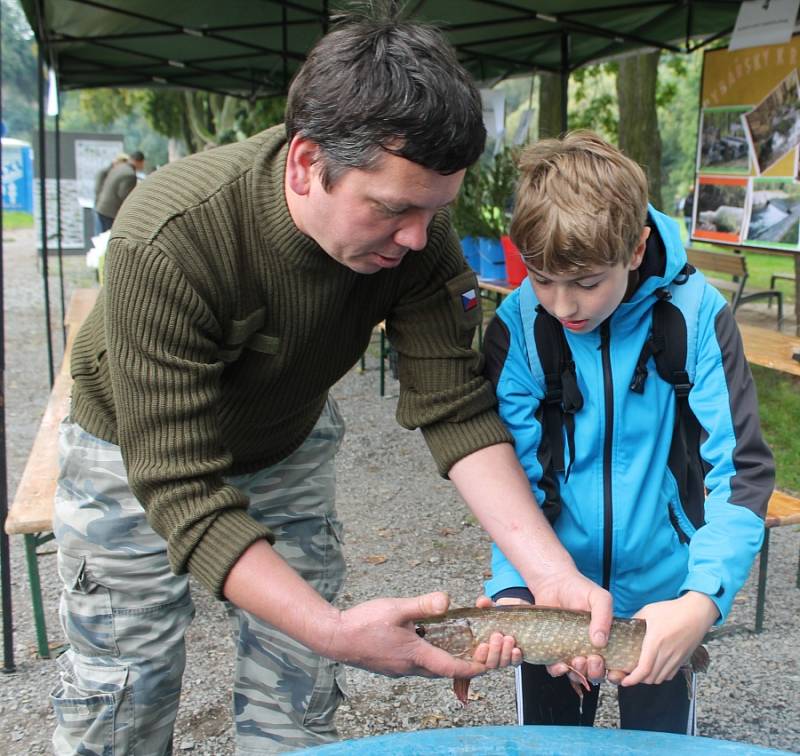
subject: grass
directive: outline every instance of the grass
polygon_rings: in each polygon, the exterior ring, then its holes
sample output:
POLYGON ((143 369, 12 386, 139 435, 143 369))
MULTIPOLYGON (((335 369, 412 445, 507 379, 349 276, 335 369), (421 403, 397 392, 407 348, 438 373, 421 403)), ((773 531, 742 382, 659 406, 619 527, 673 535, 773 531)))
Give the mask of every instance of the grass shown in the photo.
POLYGON ((33 227, 33 217, 31 214, 19 211, 3 211, 3 231, 9 231, 33 227))
POLYGON ((763 433, 775 457, 777 472, 776 484, 779 489, 786 490, 795 495, 800 495, 800 438, 796 425, 791 419, 800 417, 800 380, 773 370, 753 365, 751 367, 757 389, 759 401, 759 412, 763 433))

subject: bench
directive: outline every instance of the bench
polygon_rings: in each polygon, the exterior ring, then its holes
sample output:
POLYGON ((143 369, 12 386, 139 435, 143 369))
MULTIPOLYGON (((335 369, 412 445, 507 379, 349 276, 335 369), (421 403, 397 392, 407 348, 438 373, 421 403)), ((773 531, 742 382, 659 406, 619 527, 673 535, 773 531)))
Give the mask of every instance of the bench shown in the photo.
POLYGON ((742 254, 735 254, 694 248, 690 247, 687 251, 688 260, 691 265, 704 271, 721 275, 730 276, 730 279, 707 277, 708 281, 718 289, 727 292, 731 295, 731 309, 735 312, 741 304, 758 299, 767 299, 770 306, 774 297, 777 301, 777 326, 779 330, 783 319, 783 293, 776 288, 764 289, 747 288, 748 275, 746 257, 742 254))
POLYGON ((10 535, 23 535, 37 642, 37 650, 40 657, 49 658, 50 654, 41 595, 40 577, 38 567, 39 547, 53 539, 52 526, 54 496, 59 473, 58 452, 58 429, 63 418, 68 414, 72 381, 69 366, 72 345, 80 325, 94 306, 99 289, 78 289, 72 295, 65 317, 66 340, 63 361, 55 380, 29 456, 6 519, 5 530, 10 535))
POLYGON ((800 361, 792 356, 800 351, 800 337, 787 334, 744 323, 737 323, 742 338, 745 355, 749 363, 775 370, 800 378, 800 361))

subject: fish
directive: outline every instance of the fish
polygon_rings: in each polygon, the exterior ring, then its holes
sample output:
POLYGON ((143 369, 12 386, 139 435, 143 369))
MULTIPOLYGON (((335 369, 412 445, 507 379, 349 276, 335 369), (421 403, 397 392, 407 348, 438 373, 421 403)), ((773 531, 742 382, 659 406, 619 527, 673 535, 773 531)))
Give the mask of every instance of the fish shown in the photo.
MULTIPOLYGON (((604 658, 606 669, 631 671, 638 663, 646 628, 646 621, 641 619, 613 617, 606 648, 595 647, 589 639, 590 612, 534 605, 509 605, 489 608, 464 608, 451 610, 442 615, 417 622, 415 629, 418 636, 458 658, 470 659, 478 644, 489 641, 491 635, 496 632, 513 636, 525 662, 542 665, 551 665, 561 661, 569 666, 572 659, 579 656, 598 655, 604 658)), ((710 661, 706 650, 701 644, 692 654, 690 664, 692 671, 706 671, 710 661)), ((462 703, 467 702, 469 679, 455 678, 453 691, 462 703)), ((584 687, 590 689, 588 680, 576 670, 571 670, 578 674, 584 687)), ((579 685, 573 684, 577 694, 583 696, 579 685)))

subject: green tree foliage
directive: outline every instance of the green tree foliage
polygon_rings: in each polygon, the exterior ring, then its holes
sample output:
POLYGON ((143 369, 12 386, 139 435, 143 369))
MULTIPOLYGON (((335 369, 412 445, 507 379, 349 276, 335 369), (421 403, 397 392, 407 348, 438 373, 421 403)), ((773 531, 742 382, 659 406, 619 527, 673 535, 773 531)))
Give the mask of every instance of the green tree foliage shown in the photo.
POLYGON ((16 0, 2 0, 2 24, 0 24, 2 36, 2 98, 3 120, 7 124, 9 136, 30 141, 36 121, 37 63, 37 53, 33 34, 16 0))
POLYGON ((128 90, 118 89, 84 90, 81 94, 81 109, 86 113, 90 113, 103 124, 108 125, 117 119, 138 112, 157 133, 165 137, 181 141, 187 154, 243 139, 282 120, 286 98, 276 97, 251 103, 245 99, 191 90, 161 89, 128 90))
POLYGON ((686 195, 692 186, 694 178, 699 110, 699 92, 702 67, 702 51, 689 55, 663 54, 659 69, 659 87, 657 97, 659 123, 662 142, 662 195, 665 211, 674 212, 678 200, 686 195))
POLYGON ((569 129, 591 129, 613 144, 618 144, 618 134, 619 112, 615 84, 619 66, 616 62, 585 66, 573 72, 570 78, 569 97, 569 129))

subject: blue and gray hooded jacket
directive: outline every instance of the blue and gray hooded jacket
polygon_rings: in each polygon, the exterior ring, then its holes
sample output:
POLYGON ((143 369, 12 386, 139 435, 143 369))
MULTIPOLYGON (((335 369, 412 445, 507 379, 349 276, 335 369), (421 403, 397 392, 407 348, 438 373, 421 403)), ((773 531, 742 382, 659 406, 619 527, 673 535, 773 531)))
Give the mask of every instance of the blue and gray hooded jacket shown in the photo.
MULTIPOLYGON (((674 599, 690 589, 710 596, 724 621, 763 541, 763 520, 774 483, 774 463, 760 432, 756 393, 734 318, 723 297, 696 271, 683 286, 671 285, 688 261, 675 223, 650 207, 648 219, 651 232, 636 289, 599 328, 587 334, 565 333, 575 364, 584 406, 575 414, 574 459, 565 460, 568 478, 551 470, 543 440, 542 411, 545 378, 532 334, 537 299, 528 280, 502 303, 485 337, 486 372, 496 388, 500 415, 515 439, 515 449, 540 507, 555 489, 560 506, 553 528, 583 574, 612 592, 615 614, 628 617, 650 602, 674 599), (629 389, 638 359, 651 327, 653 305, 666 287, 687 321, 687 366, 692 384, 688 402, 700 425, 700 455, 707 497, 691 518, 668 462, 676 409, 675 388, 658 376, 651 357, 643 394, 629 389)), ((486 584, 487 595, 524 586, 524 581, 497 546, 493 546, 492 577, 486 584)))

